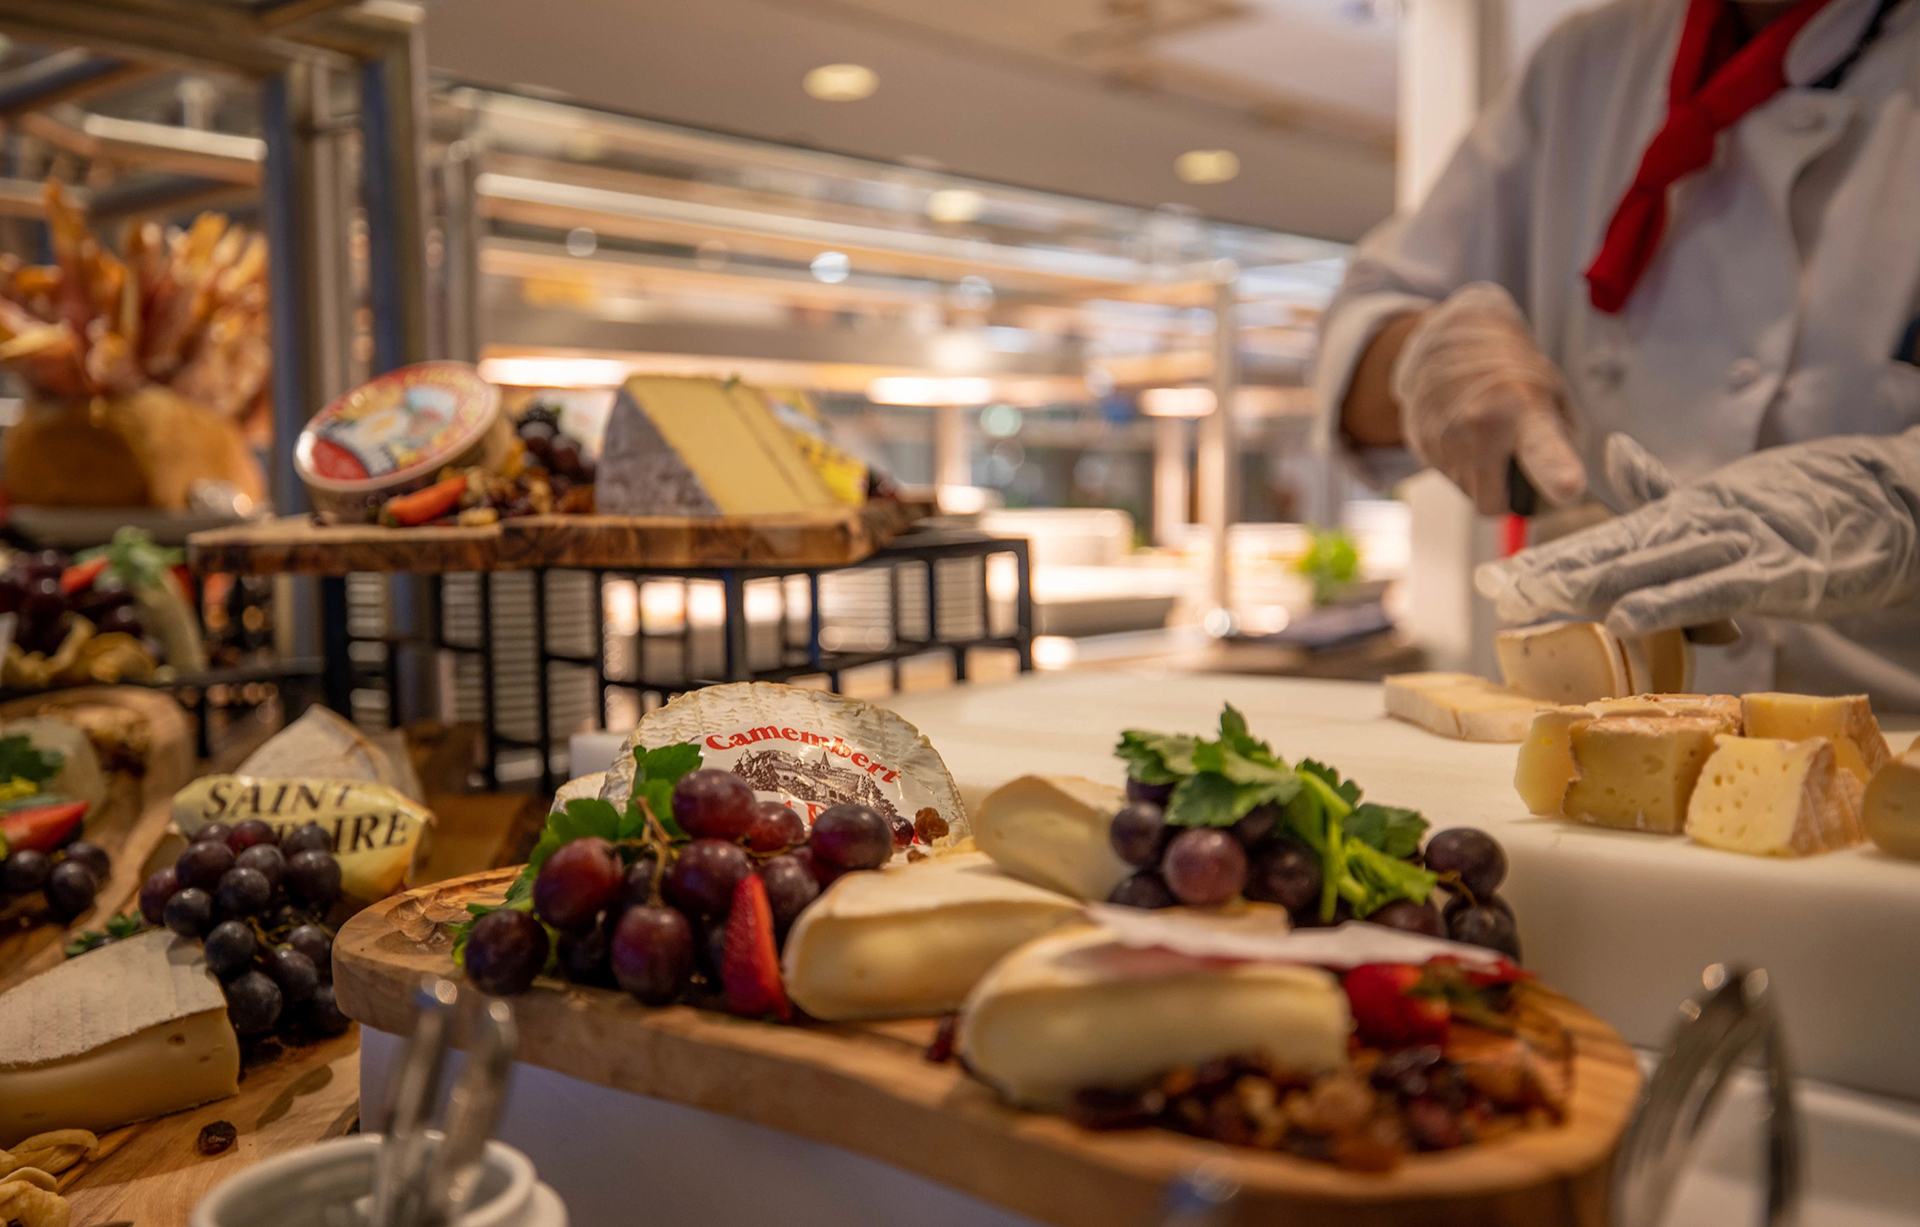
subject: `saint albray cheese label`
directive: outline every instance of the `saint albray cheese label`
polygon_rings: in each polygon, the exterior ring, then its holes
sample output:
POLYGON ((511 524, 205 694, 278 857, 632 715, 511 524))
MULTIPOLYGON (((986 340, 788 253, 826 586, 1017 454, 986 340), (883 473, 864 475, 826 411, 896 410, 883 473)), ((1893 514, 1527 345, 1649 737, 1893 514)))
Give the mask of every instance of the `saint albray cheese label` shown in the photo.
POLYGON ((329 832, 342 872, 344 893, 356 899, 371 902, 402 888, 422 845, 433 815, 423 807, 387 786, 364 780, 312 778, 265 778, 222 774, 197 779, 175 794, 171 805, 175 825, 188 837, 211 822, 233 825, 252 818, 262 819, 280 835, 314 822, 329 832))
POLYGON ((608 773, 600 796, 622 806, 631 790, 634 751, 687 741, 700 746, 703 767, 727 769, 747 779, 761 796, 781 799, 795 808, 809 823, 826 807, 847 801, 865 805, 889 817, 900 815, 917 822, 927 810, 947 824, 949 843, 970 833, 956 786, 942 759, 914 726, 884 708, 826 692, 768 683, 739 683, 708 687, 687 693, 642 718, 608 773))

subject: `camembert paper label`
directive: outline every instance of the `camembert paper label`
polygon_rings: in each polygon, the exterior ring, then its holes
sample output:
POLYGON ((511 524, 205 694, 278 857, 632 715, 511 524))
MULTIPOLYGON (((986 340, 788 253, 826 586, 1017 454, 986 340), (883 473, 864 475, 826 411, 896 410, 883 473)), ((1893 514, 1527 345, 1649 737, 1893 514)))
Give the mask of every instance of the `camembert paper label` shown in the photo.
POLYGON ((194 781, 174 795, 172 808, 175 825, 188 837, 213 821, 232 825, 255 817, 268 822, 279 836, 312 822, 329 831, 347 895, 362 902, 379 899, 405 886, 433 819, 429 811, 391 788, 364 780, 267 778, 233 775, 211 775, 194 781))

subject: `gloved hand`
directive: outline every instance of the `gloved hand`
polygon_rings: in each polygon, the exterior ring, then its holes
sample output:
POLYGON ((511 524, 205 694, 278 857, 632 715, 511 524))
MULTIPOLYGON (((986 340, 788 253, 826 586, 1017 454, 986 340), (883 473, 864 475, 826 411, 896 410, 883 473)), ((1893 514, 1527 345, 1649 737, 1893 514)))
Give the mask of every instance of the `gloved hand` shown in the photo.
POLYGON ((1609 481, 1627 500, 1652 499, 1637 511, 1478 569, 1474 581, 1504 621, 1523 624, 1553 613, 1603 618, 1616 635, 1629 636, 1748 615, 1819 621, 1883 608, 1914 597, 1920 589, 1920 427, 1897 436, 1841 436, 1757 452, 1677 489, 1664 467, 1624 434, 1608 438, 1606 460, 1609 481))
POLYGON ((1497 514, 1508 510, 1507 464, 1515 459, 1538 492, 1551 504, 1563 505, 1577 500, 1586 490, 1585 470, 1569 438, 1565 414, 1566 388, 1560 372, 1540 351, 1511 297, 1498 285, 1474 282, 1460 289, 1424 315, 1397 357, 1391 377, 1392 392, 1399 404, 1404 438, 1417 458, 1443 473, 1471 497, 1480 513, 1497 514))

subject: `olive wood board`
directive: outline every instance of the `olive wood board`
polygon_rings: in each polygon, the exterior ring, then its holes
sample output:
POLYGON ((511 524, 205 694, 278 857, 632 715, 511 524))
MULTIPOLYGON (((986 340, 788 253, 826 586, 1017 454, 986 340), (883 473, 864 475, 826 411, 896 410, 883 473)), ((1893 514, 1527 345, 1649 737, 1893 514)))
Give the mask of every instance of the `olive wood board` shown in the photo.
MULTIPOLYGON (((1205 1163, 1241 1187, 1223 1222, 1355 1227, 1403 1224, 1517 1227, 1549 1223, 1597 1227, 1606 1222, 1611 1159, 1636 1101, 1641 1078, 1631 1053, 1616 1034, 1584 1009, 1542 988, 1526 986, 1522 1000, 1564 1030, 1572 1085, 1565 1122, 1450 1152, 1413 1156, 1391 1173, 1356 1173, 1296 1157, 1229 1147, 1159 1130, 1090 1133, 1059 1117, 1010 1109, 953 1063, 930 1063, 924 1055, 938 1025, 931 1018, 866 1024, 772 1025, 683 1006, 649 1009, 620 993, 544 980, 514 1000, 521 1039, 520 1060, 594 1083, 719 1113, 879 1159, 1037 1220, 1071 1227, 1152 1222, 1169 1182, 1205 1163)), ((366 1026, 401 1035, 412 1029, 411 991, 422 974, 450 971, 447 927, 468 901, 499 897, 515 869, 491 871, 392 897, 361 912, 339 932, 334 949, 336 990, 341 1008, 366 1026)))
POLYGON ((346 1134, 359 1118, 359 1034, 356 1026, 343 1035, 247 1056, 237 1095, 103 1134, 96 1156, 63 1174, 61 1192, 70 1200, 75 1227, 102 1227, 121 1223, 142 1227, 176 1227, 187 1223, 193 1208, 218 1184, 246 1167, 284 1152, 346 1134), (208 1156, 197 1147, 202 1128, 220 1120, 235 1126, 236 1140, 224 1151, 208 1156))
POLYGON ((0 906, 0 992, 61 961, 69 931, 101 927, 108 917, 134 906, 151 861, 169 833, 171 796, 194 775, 193 733, 187 715, 167 694, 141 687, 83 687, 15 700, 0 706, 0 720, 70 711, 81 720, 113 719, 113 709, 126 713, 140 726, 145 749, 138 764, 115 765, 102 760, 109 787, 106 800, 85 816, 84 835, 108 851, 112 875, 96 895, 93 907, 64 926, 47 917, 37 894, 0 906))
POLYGON ((843 511, 787 515, 698 517, 557 514, 516 517, 490 525, 399 528, 370 525, 319 524, 309 517, 289 517, 194 534, 189 538, 188 559, 198 573, 343 575, 356 572, 452 573, 565 568, 600 569, 699 569, 744 566, 835 567, 860 562, 933 510, 927 503, 886 499, 843 511))

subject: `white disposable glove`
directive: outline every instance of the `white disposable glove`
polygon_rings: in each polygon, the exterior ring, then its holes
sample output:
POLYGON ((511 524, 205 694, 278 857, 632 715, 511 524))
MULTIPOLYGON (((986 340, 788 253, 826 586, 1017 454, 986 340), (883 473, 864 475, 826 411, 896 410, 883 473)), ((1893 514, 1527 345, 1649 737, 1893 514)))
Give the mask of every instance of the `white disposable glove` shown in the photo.
POLYGON ((1652 500, 1631 513, 1476 570, 1476 586, 1506 623, 1527 623, 1555 613, 1602 618, 1617 635, 1627 636, 1751 615, 1813 621, 1876 610, 1915 598, 1920 589, 1920 427, 1897 436, 1842 436, 1755 452, 1691 484, 1677 487, 1661 464, 1623 434, 1608 438, 1606 464, 1610 482, 1628 501, 1652 500))
POLYGON ((1508 465, 1515 459, 1541 497, 1558 506, 1580 499, 1587 486, 1584 468, 1567 434, 1565 381, 1555 366, 1539 349, 1511 297, 1503 288, 1487 282, 1463 287, 1426 313, 1401 350, 1391 374, 1391 389, 1400 406, 1403 435, 1416 458, 1443 473, 1471 497, 1478 511, 1492 515, 1508 510, 1508 465))

